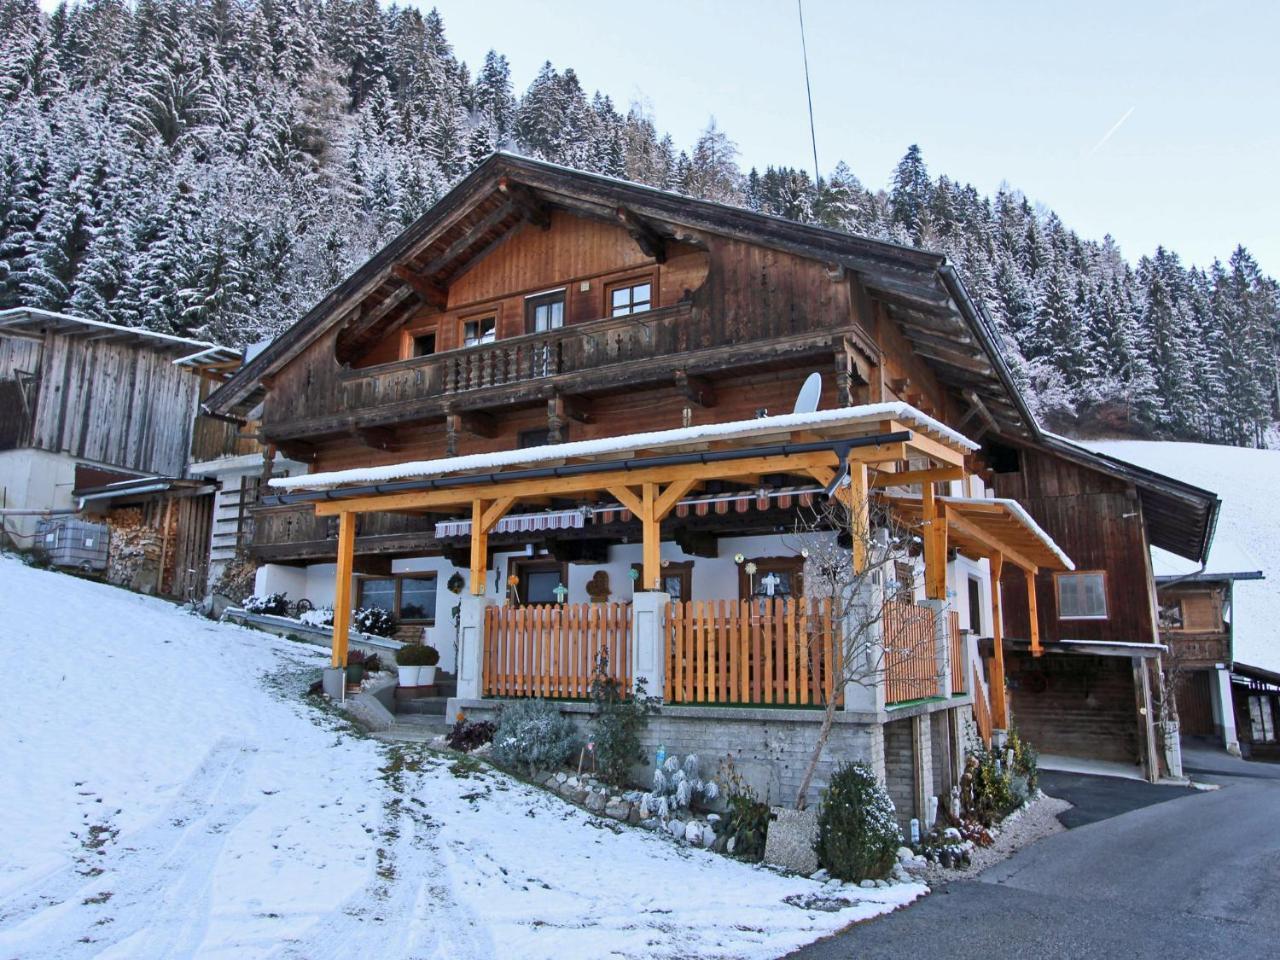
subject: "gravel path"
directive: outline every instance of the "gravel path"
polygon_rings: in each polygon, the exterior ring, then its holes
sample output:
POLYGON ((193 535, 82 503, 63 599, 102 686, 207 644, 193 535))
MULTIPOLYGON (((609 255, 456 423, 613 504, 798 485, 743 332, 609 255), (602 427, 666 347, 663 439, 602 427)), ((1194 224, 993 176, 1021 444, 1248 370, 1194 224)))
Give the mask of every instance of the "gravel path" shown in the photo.
POLYGON ((1057 818, 1058 814, 1072 807, 1072 803, 1037 792, 1036 798, 1002 822, 991 846, 974 848, 970 866, 957 869, 947 869, 938 864, 930 864, 922 876, 930 886, 974 878, 984 870, 1008 858, 1019 850, 1045 837, 1062 832, 1066 829, 1057 818))

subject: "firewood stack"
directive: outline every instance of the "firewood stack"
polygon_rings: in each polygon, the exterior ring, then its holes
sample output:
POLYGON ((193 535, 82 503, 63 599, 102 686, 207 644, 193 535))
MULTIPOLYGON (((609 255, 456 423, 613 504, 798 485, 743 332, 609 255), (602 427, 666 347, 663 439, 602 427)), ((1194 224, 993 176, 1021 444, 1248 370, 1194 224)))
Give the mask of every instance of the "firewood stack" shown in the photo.
POLYGON ((156 590, 162 544, 162 532, 148 524, 142 508, 130 507, 111 511, 105 519, 111 529, 107 576, 109 582, 126 588, 152 593, 156 590))

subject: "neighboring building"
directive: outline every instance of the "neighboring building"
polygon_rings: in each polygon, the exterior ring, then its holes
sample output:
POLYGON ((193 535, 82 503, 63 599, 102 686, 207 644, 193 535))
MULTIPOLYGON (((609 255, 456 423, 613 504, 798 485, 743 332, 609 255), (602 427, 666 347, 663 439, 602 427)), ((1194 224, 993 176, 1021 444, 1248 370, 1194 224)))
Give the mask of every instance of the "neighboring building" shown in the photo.
POLYGON ((19 308, 0 312, 0 503, 4 542, 19 549, 30 549, 41 516, 80 513, 108 521, 114 529, 108 578, 131 588, 178 597, 189 597, 203 581, 208 536, 211 487, 186 480, 185 468, 199 396, 197 381, 185 374, 174 361, 194 352, 220 349, 208 343, 33 309, 19 308))
POLYGON ((1280 476, 1280 451, 1182 442, 1110 440, 1090 442, 1090 446, 1111 456, 1218 491, 1223 501, 1212 550, 1202 566, 1153 547, 1152 559, 1159 588, 1166 639, 1186 658, 1191 674, 1181 684, 1177 701, 1183 735, 1217 736, 1229 750, 1237 747, 1249 757, 1280 757, 1275 721, 1280 720, 1276 691, 1280 689, 1280 594, 1274 583, 1280 579, 1280 527, 1270 487, 1262 478, 1280 476))
MULTIPOLYGON (((906 816, 954 782, 968 716, 999 728, 1008 725, 1003 660, 1124 662, 1107 703, 1128 701, 1122 755, 1156 775, 1155 744, 1136 735, 1152 708, 1145 659, 1158 660, 1148 542, 1200 560, 1212 535, 1213 495, 1129 468, 1043 433, 1013 385, 988 322, 943 257, 500 154, 492 158, 204 401, 209 415, 258 420, 261 437, 312 473, 272 482, 276 495, 256 508, 252 552, 262 562, 258 588, 335 606, 334 662, 343 663, 350 606, 385 606, 414 632, 425 626, 458 681, 457 706, 483 714, 497 697, 536 693, 581 698, 593 643, 610 643, 621 680, 645 676, 669 701, 651 735, 672 751, 734 752, 773 799, 788 800, 816 735, 818 711, 795 709, 842 696, 844 709, 827 757, 863 757, 881 769, 906 816), (840 624, 824 620, 796 522, 831 493, 857 501, 860 488, 918 537, 879 589, 930 626, 930 663, 897 661, 871 688, 824 689, 832 665, 816 653, 839 641, 840 624), (1104 571, 1105 615, 1093 612, 1095 580, 1053 578, 1071 573, 1075 540, 1088 559, 1081 572, 1104 571), (791 413, 809 373, 823 372, 818 414, 791 413), (1059 602, 1094 619, 1092 633, 1059 630, 1059 602), (1069 475, 1088 493, 1069 505, 1056 499, 1069 475), (1076 528, 1059 523, 1064 505, 1080 514, 1076 528), (991 638, 986 663, 976 660, 978 638, 991 638), (1072 641, 1102 637, 1086 654, 1072 641), (1112 534, 1095 543, 1089 526, 1112 534)), ((893 648, 901 631, 886 626, 883 639, 893 648)))
MULTIPOLYGON (((267 480, 305 471, 306 465, 288 459, 261 442, 256 417, 251 414, 246 420, 214 418, 200 410, 194 420, 187 477, 208 481, 215 485, 205 596, 213 597, 220 589, 234 589, 235 584, 221 584, 224 571, 236 558, 246 558, 253 540, 253 512, 267 480)), ((183 357, 178 364, 199 378, 199 399, 202 403, 214 389, 230 378, 258 348, 252 348, 243 355, 219 347, 183 357)))

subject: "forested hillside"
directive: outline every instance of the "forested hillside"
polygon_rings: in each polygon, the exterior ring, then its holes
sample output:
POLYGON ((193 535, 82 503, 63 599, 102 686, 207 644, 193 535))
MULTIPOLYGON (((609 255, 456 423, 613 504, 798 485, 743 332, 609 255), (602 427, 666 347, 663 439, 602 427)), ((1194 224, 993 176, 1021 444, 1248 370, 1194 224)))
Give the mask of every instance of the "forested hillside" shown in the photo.
POLYGON ((1188 266, 1165 248, 1129 263, 1110 239, 1086 240, 1012 189, 986 197, 969 185, 931 175, 913 146, 890 177, 866 186, 841 163, 816 188, 808 174, 789 168, 741 171, 731 137, 711 124, 696 143, 683 150, 644 112, 586 92, 573 70, 545 66, 525 92, 514 91, 503 55, 469 66, 452 55, 440 16, 358 0, 93 0, 42 14, 34 0, 0 0, 0 308, 24 304, 236 344, 276 334, 493 150, 502 148, 652 185, 945 252, 1005 335, 1011 364, 1046 421, 1058 427, 1258 445, 1276 420, 1280 322, 1278 287, 1242 248, 1204 268, 1188 266))

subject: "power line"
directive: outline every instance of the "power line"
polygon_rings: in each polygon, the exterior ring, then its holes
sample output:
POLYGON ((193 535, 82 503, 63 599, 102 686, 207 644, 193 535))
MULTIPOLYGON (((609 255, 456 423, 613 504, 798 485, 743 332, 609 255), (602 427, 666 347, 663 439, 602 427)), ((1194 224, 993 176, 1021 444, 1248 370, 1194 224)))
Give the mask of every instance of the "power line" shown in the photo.
POLYGON ((807 98, 808 102, 808 111, 815 176, 814 186, 816 191, 819 186, 820 178, 813 109, 807 49, 803 16, 802 0, 797 0, 797 7, 799 19, 807 98))

